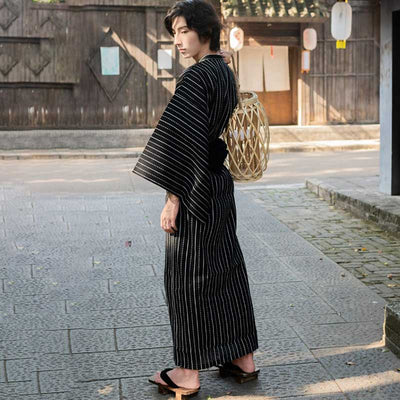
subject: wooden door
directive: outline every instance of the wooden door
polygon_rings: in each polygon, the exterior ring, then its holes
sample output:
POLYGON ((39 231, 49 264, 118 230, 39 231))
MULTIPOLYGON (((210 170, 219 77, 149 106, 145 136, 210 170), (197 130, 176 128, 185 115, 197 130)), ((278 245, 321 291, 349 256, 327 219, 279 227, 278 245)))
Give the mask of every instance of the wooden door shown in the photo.
POLYGON ((266 111, 270 125, 286 125, 297 124, 297 84, 298 62, 298 53, 296 47, 289 47, 289 64, 290 86, 290 90, 286 91, 277 91, 269 92, 265 91, 256 93, 260 101, 263 105, 266 111))

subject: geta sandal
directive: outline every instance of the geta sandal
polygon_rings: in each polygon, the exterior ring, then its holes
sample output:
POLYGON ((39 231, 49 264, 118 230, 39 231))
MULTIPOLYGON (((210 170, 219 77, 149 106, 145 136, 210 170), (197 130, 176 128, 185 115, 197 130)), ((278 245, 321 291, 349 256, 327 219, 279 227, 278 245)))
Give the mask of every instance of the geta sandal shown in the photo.
POLYGON ((183 400, 189 397, 192 397, 197 395, 200 389, 200 385, 197 389, 192 389, 181 387, 175 384, 168 375, 167 372, 174 368, 167 368, 160 372, 160 376, 163 381, 167 383, 167 385, 157 382, 151 379, 147 379, 152 383, 158 385, 158 392, 161 394, 169 394, 170 392, 174 392, 176 396, 174 397, 178 400, 183 400))
POLYGON ((233 376, 235 379, 237 383, 243 383, 256 379, 258 379, 258 375, 260 371, 260 369, 256 369, 255 371, 251 372, 246 372, 242 370, 239 366, 235 365, 231 362, 227 362, 222 365, 218 365, 220 377, 224 378, 229 376, 233 376))

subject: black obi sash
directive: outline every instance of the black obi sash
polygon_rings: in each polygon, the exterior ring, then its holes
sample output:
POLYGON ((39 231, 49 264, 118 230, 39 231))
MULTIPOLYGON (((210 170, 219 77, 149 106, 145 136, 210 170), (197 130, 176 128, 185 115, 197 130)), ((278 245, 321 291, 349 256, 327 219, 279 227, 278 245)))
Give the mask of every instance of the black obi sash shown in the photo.
POLYGON ((211 171, 217 172, 221 171, 223 164, 225 159, 228 154, 227 146, 224 140, 217 138, 217 139, 209 143, 209 160, 208 164, 211 171))

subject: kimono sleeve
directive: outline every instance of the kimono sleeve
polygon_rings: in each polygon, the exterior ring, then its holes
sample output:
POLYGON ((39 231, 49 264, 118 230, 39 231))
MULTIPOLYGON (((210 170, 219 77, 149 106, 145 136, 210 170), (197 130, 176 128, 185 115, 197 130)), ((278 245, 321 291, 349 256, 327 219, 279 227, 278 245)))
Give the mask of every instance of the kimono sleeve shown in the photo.
POLYGON ((209 149, 208 145, 209 117, 207 90, 205 83, 198 71, 189 68, 183 73, 178 81, 175 92, 163 113, 155 129, 138 160, 132 172, 154 183, 179 197, 182 203, 196 219, 203 223, 207 221, 211 206, 211 199, 210 178, 208 168, 209 149))

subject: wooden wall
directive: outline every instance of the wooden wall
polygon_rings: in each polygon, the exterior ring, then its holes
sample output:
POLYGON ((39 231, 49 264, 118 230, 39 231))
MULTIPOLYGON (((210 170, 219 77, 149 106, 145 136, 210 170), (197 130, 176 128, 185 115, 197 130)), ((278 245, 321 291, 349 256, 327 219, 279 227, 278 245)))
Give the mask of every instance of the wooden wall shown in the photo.
MULTIPOLYGON (((379 123, 379 33, 380 29, 379 16, 379 3, 375 0, 351 0, 352 12, 352 33, 347 42, 346 50, 336 49, 336 42, 330 34, 330 20, 323 24, 309 24, 317 30, 318 41, 317 48, 311 52, 311 70, 309 74, 300 74, 299 103, 300 121, 303 125, 349 123, 379 123)), ((329 0, 330 5, 336 1, 329 0)), ((303 24, 302 29, 308 26, 303 24)))
MULTIPOLYGON (((194 61, 182 59, 163 25, 163 17, 175 0, 69 0, 60 4, 34 3, 30 0, 7 0, 0 10, 0 129, 75 128, 94 128, 99 129, 155 127, 175 88, 176 77, 194 61), (107 44, 120 45, 122 74, 119 78, 99 76, 99 46, 103 38, 107 44), (157 50, 163 48, 172 49, 173 70, 157 70, 157 50), (110 27, 113 34, 106 35, 110 27)), ((353 14, 353 32, 344 51, 335 49, 335 41, 330 36, 330 22, 312 25, 318 30, 318 47, 312 53, 311 74, 300 74, 299 61, 291 63, 293 122, 305 125, 347 123, 379 123, 379 7, 376 0, 352 0, 353 14)), ((246 35, 246 44, 277 45, 288 45, 300 55, 301 32, 307 25, 282 23, 276 24, 252 23, 243 25, 246 35)), ((222 46, 227 48, 229 26, 222 34, 222 46)), ((218 0, 211 0, 217 8, 218 0)))
POLYGON ((176 78, 187 65, 175 51, 173 40, 163 26, 163 18, 173 0, 110 0, 96 1, 72 0, 59 4, 34 3, 29 0, 8 0, 0 11, 0 129, 65 128, 94 128, 98 129, 151 127, 155 125, 174 91, 176 78), (120 47, 120 76, 101 76, 100 67, 99 47, 101 43, 120 47), (173 70, 157 70, 157 52, 158 48, 171 48, 173 55, 173 70))

